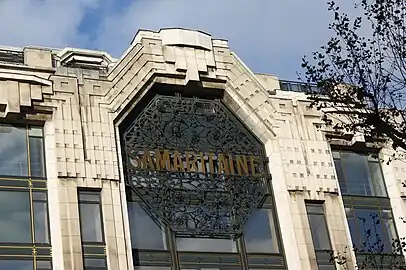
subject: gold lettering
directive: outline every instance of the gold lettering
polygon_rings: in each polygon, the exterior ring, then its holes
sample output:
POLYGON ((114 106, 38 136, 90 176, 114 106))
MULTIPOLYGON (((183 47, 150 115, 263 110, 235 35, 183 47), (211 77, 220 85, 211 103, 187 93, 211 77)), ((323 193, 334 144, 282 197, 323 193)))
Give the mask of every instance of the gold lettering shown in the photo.
POLYGON ((179 152, 178 151, 174 151, 174 157, 173 162, 174 166, 173 166, 175 171, 185 171, 185 170, 182 158, 179 152))
POLYGON ((133 167, 137 169, 141 169, 142 167, 142 161, 139 156, 135 156, 130 158, 130 163, 133 167))
POLYGON ((213 160, 213 156, 214 154, 210 152, 207 153, 209 165, 209 172, 211 173, 215 173, 214 168, 213 160))
POLYGON ((230 172, 231 175, 235 175, 234 162, 233 158, 231 154, 229 154, 229 158, 230 172))
POLYGON ((245 175, 249 175, 248 166, 247 160, 245 156, 243 156, 237 155, 236 158, 237 167, 238 175, 243 176, 245 173, 245 175))
POLYGON ((185 153, 186 159, 186 166, 185 170, 190 172, 192 171, 196 172, 199 171, 197 163, 198 159, 198 157, 195 153, 190 151, 186 151, 185 153), (188 158, 191 156, 193 156, 193 159, 191 160, 188 158))
POLYGON ((218 157, 218 169, 219 173, 224 173, 228 175, 229 173, 228 165, 227 165, 228 163, 224 155, 223 154, 219 154, 218 157))
POLYGON ((256 170, 256 166, 258 166, 255 162, 255 158, 254 156, 250 156, 250 163, 253 177, 254 176, 259 176, 260 174, 259 169, 257 172, 256 170))
POLYGON ((143 162, 143 169, 148 169, 146 168, 153 170, 155 170, 155 167, 151 156, 149 151, 145 149, 143 155, 142 164, 143 162))
POLYGON ((230 154, 207 152, 208 153, 201 152, 185 151, 183 154, 177 151, 155 149, 150 151, 146 150, 137 152, 136 156, 130 157, 130 164, 136 169, 177 171, 188 172, 215 173, 230 175, 249 176, 261 176, 263 167, 262 169, 259 157, 254 156, 234 155, 230 154))
POLYGON ((158 149, 156 149, 155 152, 156 166, 156 170, 166 170, 170 171, 171 170, 171 166, 169 150, 163 150, 163 154, 160 153, 162 152, 158 149))
POLYGON ((199 157, 200 155, 200 159, 201 171, 202 173, 206 173, 206 167, 205 163, 204 154, 203 152, 200 152, 199 157))

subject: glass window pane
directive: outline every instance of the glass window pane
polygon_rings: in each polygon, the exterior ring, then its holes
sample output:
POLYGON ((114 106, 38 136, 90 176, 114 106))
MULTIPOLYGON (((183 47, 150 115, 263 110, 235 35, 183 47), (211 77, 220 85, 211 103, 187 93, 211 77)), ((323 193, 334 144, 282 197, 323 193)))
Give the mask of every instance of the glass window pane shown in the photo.
POLYGON ((306 208, 307 212, 308 213, 323 214, 324 216, 324 210, 322 204, 306 204, 306 208))
POLYGON ((43 138, 31 137, 29 138, 30 148, 30 161, 31 175, 35 177, 44 177, 45 175, 44 161, 43 144, 43 138))
POLYGON ((33 207, 34 205, 34 209, 35 235, 35 243, 49 243, 49 237, 48 220, 47 203, 45 202, 34 202, 33 207))
POLYGON ((280 89, 283 90, 288 90, 288 84, 286 82, 282 82, 281 80, 280 85, 280 89))
POLYGON ((128 202, 128 210, 130 229, 132 247, 139 249, 151 249, 162 250, 166 249, 165 241, 165 237, 162 230, 141 207, 138 203, 134 202, 128 202))
POLYGON ((28 135, 30 136, 41 137, 43 136, 43 128, 41 127, 36 127, 33 126, 29 127, 28 131, 28 135))
POLYGON ((92 204, 80 203, 80 220, 82 240, 84 242, 103 242, 102 233, 101 219, 100 210, 100 204, 92 204))
POLYGON ((362 251, 369 252, 380 252, 381 248, 385 252, 392 252, 392 239, 397 239, 397 235, 390 210, 369 209, 353 208, 354 218, 348 218, 348 210, 347 213, 347 218, 353 243, 356 247, 362 251))
POLYGON ((360 243, 359 236, 356 225, 355 220, 354 218, 348 218, 348 216, 347 215, 347 219, 351 236, 353 246, 360 247, 360 243))
POLYGON ((78 197, 80 198, 78 198, 80 202, 94 202, 99 203, 100 201, 100 193, 96 192, 88 191, 80 191, 78 197))
POLYGON ((348 194, 348 191, 345 177, 344 176, 341 164, 341 160, 339 160, 335 159, 334 161, 335 169, 336 171, 339 184, 341 193, 344 194, 348 194))
POLYGON ((34 269, 32 260, 0 260, 0 269, 15 270, 32 270, 34 269))
POLYGON ((106 267, 106 259, 104 258, 84 258, 84 265, 86 268, 90 267, 90 268, 94 267, 97 268, 101 268, 106 267))
POLYGON ((376 196, 387 196, 385 187, 384 186, 383 174, 382 173, 380 164, 375 162, 369 162, 369 165, 370 173, 374 187, 376 196))
POLYGON ((11 191, 0 191, 0 242, 7 243, 32 243, 31 234, 30 207, 29 192, 11 191))
POLYGON ((45 201, 46 203, 47 199, 47 193, 42 191, 36 191, 32 193, 33 197, 33 200, 36 201, 45 201))
POLYGON ((27 147, 26 128, 19 128, 6 125, 0 125, 0 175, 21 176, 28 176, 28 164, 27 147))
POLYGON ((381 220, 379 220, 379 215, 377 210, 364 209, 355 209, 354 212, 355 217, 357 220, 358 229, 358 233, 360 233, 361 239, 361 248, 367 252, 377 251, 381 248, 384 243, 382 240, 385 236, 382 229, 381 220))
POLYGON ((52 270, 52 263, 51 261, 39 260, 37 259, 36 263, 37 265, 37 270, 52 270))
POLYGON ((316 214, 308 214, 309 223, 315 250, 330 250, 331 248, 328 232, 324 215, 316 214))
POLYGON ((356 153, 348 152, 342 152, 341 155, 342 167, 345 178, 347 182, 347 186, 349 194, 356 195, 365 195, 363 196, 373 195, 372 191, 372 187, 370 181, 366 157, 362 155, 356 153))
POLYGON ((227 239, 202 238, 177 238, 176 243, 178 251, 185 251, 208 252, 237 252, 236 244, 235 241, 227 239))
POLYGON ((252 213, 245 226, 244 231, 244 238, 247 252, 258 253, 279 253, 278 245, 274 223, 272 212, 272 210, 268 209, 258 209, 252 213))
POLYGON ((300 88, 300 85, 296 83, 290 83, 291 91, 298 92, 299 92, 300 88))
POLYGON ((333 264, 331 265, 318 265, 318 269, 321 270, 336 270, 336 268, 333 264))
POLYGON ((134 270, 170 270, 170 267, 153 266, 136 266, 135 265, 134 270))
POLYGON ((384 241, 385 241, 385 251, 390 252, 392 251, 392 244, 397 237, 397 235, 394 224, 393 220, 383 220, 383 224, 386 235, 387 236, 384 241))

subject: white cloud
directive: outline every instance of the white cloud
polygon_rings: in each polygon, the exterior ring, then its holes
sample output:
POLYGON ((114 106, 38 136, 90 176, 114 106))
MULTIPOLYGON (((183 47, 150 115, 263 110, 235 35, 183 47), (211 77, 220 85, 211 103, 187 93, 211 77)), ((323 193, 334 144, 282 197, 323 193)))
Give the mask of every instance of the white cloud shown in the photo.
MULTIPOLYGON (((109 51, 116 56, 120 56, 138 29, 146 29, 157 30, 164 27, 181 27, 199 29, 214 35, 215 37, 228 39, 231 47, 254 71, 275 73, 295 79, 295 71, 300 69, 301 56, 317 48, 328 38, 328 26, 331 16, 327 11, 326 1, 280 0, 275 1, 265 0, 210 0, 202 1, 180 0, 153 0, 147 1, 139 0, 134 2, 120 13, 108 17, 102 22, 95 44, 98 48, 109 51)), ((346 1, 348 6, 351 1, 346 1)))
MULTIPOLYGON (((257 72, 273 73, 283 78, 296 79, 295 71, 300 70, 301 57, 322 45, 328 36, 327 24, 332 19, 327 10, 326 0, 317 1, 293 0, 210 0, 203 1, 192 0, 0 0, 0 45, 22 46, 31 45, 54 47, 78 47, 93 48, 107 51, 117 57, 123 54, 138 29, 158 30, 167 27, 182 27, 202 30, 211 34, 215 37, 229 40, 231 49, 237 53, 247 65, 257 72), (86 18, 90 9, 97 9, 90 18, 86 18), (81 32, 84 28, 87 32, 81 32)), ((343 4, 348 7, 354 1, 342 0, 343 4)))
POLYGON ((80 33, 78 29, 85 13, 86 8, 96 8, 98 4, 99 0, 4 0, 0 2, 0 44, 4 45, 19 46, 34 45, 52 47, 61 47, 70 46, 74 44, 86 44, 86 36, 80 33))

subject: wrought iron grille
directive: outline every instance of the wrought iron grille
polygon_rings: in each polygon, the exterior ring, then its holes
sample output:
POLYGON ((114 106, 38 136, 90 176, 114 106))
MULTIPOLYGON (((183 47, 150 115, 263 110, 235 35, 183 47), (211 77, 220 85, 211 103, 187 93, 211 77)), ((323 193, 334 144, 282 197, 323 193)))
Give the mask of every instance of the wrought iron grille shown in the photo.
POLYGON ((156 95, 126 130, 123 135, 127 184, 137 193, 152 216, 166 223, 177 235, 186 236, 235 237, 239 235, 249 214, 262 203, 268 191, 267 159, 263 150, 263 146, 219 100, 206 100, 156 95))

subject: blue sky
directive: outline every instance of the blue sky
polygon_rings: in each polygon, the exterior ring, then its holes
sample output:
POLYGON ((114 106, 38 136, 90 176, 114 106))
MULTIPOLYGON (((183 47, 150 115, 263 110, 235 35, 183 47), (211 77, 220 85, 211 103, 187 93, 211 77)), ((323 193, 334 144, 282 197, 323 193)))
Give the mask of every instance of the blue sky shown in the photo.
MULTIPOLYGON (((138 29, 157 30, 168 27, 181 27, 202 30, 211 34, 215 37, 229 40, 230 48, 255 72, 275 74, 284 79, 297 79, 296 71, 300 71, 301 57, 316 49, 326 41, 329 35, 328 24, 332 17, 327 11, 326 0, 149 0, 0 0, 0 45, 13 46, 35 45, 60 48, 67 47, 74 47, 105 50, 115 57, 120 57, 127 47, 138 29)), ((354 0, 339 0, 347 9, 353 6, 354 0)))

